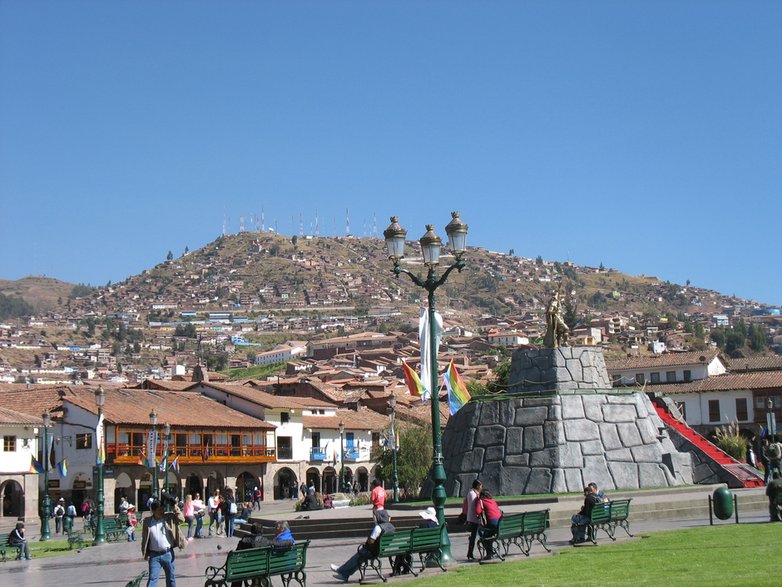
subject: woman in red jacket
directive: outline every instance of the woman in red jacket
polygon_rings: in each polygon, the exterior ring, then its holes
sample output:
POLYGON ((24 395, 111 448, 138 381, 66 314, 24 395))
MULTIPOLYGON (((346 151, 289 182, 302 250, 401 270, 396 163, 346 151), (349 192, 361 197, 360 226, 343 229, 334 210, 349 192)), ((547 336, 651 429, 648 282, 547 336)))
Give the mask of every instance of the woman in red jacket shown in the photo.
POLYGON ((480 493, 476 508, 476 512, 481 519, 483 526, 480 533, 486 552, 485 561, 494 557, 493 545, 493 540, 489 539, 496 533, 502 513, 496 501, 488 491, 483 489, 480 493))

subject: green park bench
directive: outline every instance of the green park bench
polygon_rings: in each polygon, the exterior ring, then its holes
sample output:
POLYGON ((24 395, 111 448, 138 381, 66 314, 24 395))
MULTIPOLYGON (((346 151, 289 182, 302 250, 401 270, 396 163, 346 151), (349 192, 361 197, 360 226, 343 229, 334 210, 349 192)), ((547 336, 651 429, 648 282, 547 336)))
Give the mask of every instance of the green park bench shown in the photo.
POLYGON ((380 579, 385 583, 387 580, 382 571, 382 559, 389 558, 389 564, 393 565, 393 558, 400 556, 406 557, 410 555, 412 540, 412 530, 404 530, 381 535, 379 541, 377 554, 373 557, 361 562, 359 566, 360 578, 360 582, 364 582, 366 573, 368 568, 375 571, 380 579))
POLYGON ((117 541, 126 535, 126 525, 116 517, 106 517, 103 522, 103 529, 107 540, 112 541, 117 541))
POLYGON ((509 553, 511 546, 515 544, 525 556, 529 556, 531 551, 533 541, 537 540, 547 552, 551 551, 547 545, 545 533, 549 525, 549 509, 513 514, 504 514, 500 520, 496 533, 486 536, 479 541, 478 545, 480 556, 484 558, 490 544, 496 543, 494 550, 500 560, 504 560, 509 553))
POLYGON ((428 561, 434 561, 442 571, 446 571, 442 564, 442 553, 441 549, 442 533, 445 527, 440 526, 432 528, 417 528, 412 531, 410 551, 411 557, 418 554, 421 565, 421 573, 425 570, 428 561))
POLYGON ((66 530, 69 551, 75 547, 78 548, 84 548, 85 541, 80 531, 74 530, 71 528, 66 530))
POLYGON ((377 555, 361 564, 359 568, 361 575, 360 581, 364 581, 367 568, 374 570, 383 581, 387 581, 382 572, 382 558, 388 558, 390 564, 397 575, 408 571, 415 576, 424 571, 428 562, 433 561, 441 570, 446 571, 442 564, 441 542, 443 527, 417 528, 410 530, 397 531, 391 534, 381 536, 377 555), (401 566, 403 570, 395 569, 394 561, 395 557, 403 557, 401 566), (416 554, 419 558, 420 568, 417 572, 413 567, 413 558, 416 554))
POLYGON ((225 564, 221 567, 207 566, 205 587, 218 586, 224 586, 234 582, 245 582, 258 581, 262 584, 270 585, 270 577, 279 575, 286 587, 293 579, 302 587, 306 587, 306 574, 304 570, 306 563, 306 551, 310 541, 308 540, 289 548, 279 549, 272 546, 242 550, 236 550, 229 552, 225 564))
POLYGON ((613 542, 616 540, 615 532, 617 527, 622 527, 630 537, 634 536, 630 533, 628 519, 631 499, 625 499, 623 500, 615 500, 594 505, 590 515, 590 520, 587 526, 587 536, 592 543, 596 544, 598 530, 604 530, 613 542))
POLYGON ((21 547, 14 545, 9 544, 10 533, 6 533, 4 534, 0 534, 0 556, 5 563, 7 559, 7 550, 13 549, 16 550, 16 558, 19 558, 21 554, 21 547))

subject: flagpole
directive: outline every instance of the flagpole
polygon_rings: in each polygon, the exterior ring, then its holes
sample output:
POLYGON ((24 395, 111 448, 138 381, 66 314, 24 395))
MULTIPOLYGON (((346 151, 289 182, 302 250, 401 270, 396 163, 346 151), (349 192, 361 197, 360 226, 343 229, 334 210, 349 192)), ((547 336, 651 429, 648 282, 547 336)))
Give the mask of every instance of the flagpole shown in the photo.
POLYGON ((41 523, 41 532, 40 541, 48 541, 51 537, 49 524, 49 520, 51 509, 51 505, 48 488, 48 464, 49 457, 48 452, 49 448, 48 443, 48 429, 52 426, 51 418, 48 412, 45 412, 42 417, 43 423, 43 464, 44 480, 43 499, 41 523))
POLYGON ((103 468, 105 455, 104 448, 105 436, 103 428, 103 406, 105 402, 105 392, 100 384, 95 393, 95 398, 98 409, 98 426, 96 427, 97 447, 97 466, 98 472, 97 503, 97 517, 95 534, 93 545, 100 545, 106 543, 106 537, 104 527, 104 472, 103 468))
MULTIPOLYGON (((168 457, 169 441, 169 437, 171 429, 169 424, 166 422, 164 425, 164 451, 165 453, 164 458, 165 474, 164 485, 165 491, 169 491, 169 481, 168 483, 169 475, 168 457)), ((170 512, 170 503, 167 508, 170 512)), ((177 494, 177 499, 179 497, 177 494)))

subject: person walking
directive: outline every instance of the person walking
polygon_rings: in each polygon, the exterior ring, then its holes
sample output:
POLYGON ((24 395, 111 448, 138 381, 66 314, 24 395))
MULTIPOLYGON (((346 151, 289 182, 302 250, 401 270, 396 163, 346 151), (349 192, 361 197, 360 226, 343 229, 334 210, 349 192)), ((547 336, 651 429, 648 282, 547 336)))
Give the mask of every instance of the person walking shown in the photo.
POLYGON ((256 485, 253 490, 252 497, 252 501, 253 511, 257 510, 260 511, 261 509, 261 505, 262 497, 261 492, 256 485))
POLYGON ((219 506, 221 501, 220 490, 216 489, 213 495, 208 498, 208 505, 210 520, 208 531, 209 536, 213 536, 213 524, 215 527, 215 532, 218 536, 222 535, 220 509, 219 506))
POLYGON ((55 520, 55 531, 58 535, 63 533, 63 520, 65 513, 65 502, 64 498, 59 498, 58 502, 54 509, 53 513, 55 520))
POLYGON ((373 507, 373 511, 376 512, 379 510, 383 510, 385 502, 386 497, 386 493, 379 480, 375 478, 372 483, 373 488, 371 494, 370 499, 373 507))
POLYGON ((227 487, 223 491, 223 498, 221 501, 219 508, 220 512, 225 523, 225 534, 226 538, 230 538, 234 536, 234 520, 238 511, 238 507, 235 501, 233 491, 227 487))
POLYGON ((195 520, 195 510, 193 502, 192 495, 187 494, 184 502, 183 509, 183 513, 185 520, 188 524, 187 537, 189 540, 193 535, 193 527, 195 520))
POLYGON ((184 548, 186 541, 178 525, 185 522, 185 518, 177 504, 173 504, 173 511, 166 513, 163 504, 158 500, 154 500, 151 504, 152 515, 143 520, 141 548, 144 559, 148 561, 149 576, 146 587, 156 587, 162 569, 166 578, 166 587, 176 587, 174 547, 184 548))
POLYGON ((767 485, 765 493, 769 500, 769 513, 771 522, 777 522, 782 521, 782 517, 780 517, 780 507, 782 507, 782 474, 778 471, 772 471, 772 481, 767 485))
POLYGON ((464 500, 460 517, 465 521, 469 532, 467 558, 469 560, 474 560, 474 550, 477 533, 480 525, 480 518, 477 512, 477 504, 483 484, 477 478, 473 483, 471 488, 464 500))
POLYGON ((193 499, 193 512, 196 525, 194 538, 199 539, 203 539, 202 527, 203 529, 203 519, 207 512, 207 507, 201 499, 199 493, 196 493, 195 499, 193 499))

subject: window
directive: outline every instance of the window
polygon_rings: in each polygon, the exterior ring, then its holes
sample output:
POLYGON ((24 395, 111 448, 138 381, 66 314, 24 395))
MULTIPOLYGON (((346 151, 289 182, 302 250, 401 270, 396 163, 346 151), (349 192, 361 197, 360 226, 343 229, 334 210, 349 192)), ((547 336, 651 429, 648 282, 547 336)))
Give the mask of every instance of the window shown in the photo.
POLYGON ((766 400, 765 398, 760 396, 756 396, 755 399, 755 408, 758 409, 764 409, 766 405, 766 400))
POLYGON ((3 436, 3 450, 6 452, 16 452, 16 436, 3 436))
POLYGON ((636 383, 639 385, 643 385, 645 382, 645 378, 643 373, 637 373, 635 376, 636 383))
POLYGON ((76 449, 92 449, 92 433, 81 433, 76 435, 76 449))
POLYGON ((670 383, 676 382, 676 372, 674 371, 669 371, 667 372, 666 373, 666 381, 670 383))
POLYGON ((689 370, 684 370, 683 374, 685 383, 686 382, 690 382, 692 380, 691 371, 689 370))
POLYGON ((718 422, 720 419, 720 404, 719 400, 709 400, 708 402, 709 422, 718 422))
POLYGON ((281 437, 277 437, 277 454, 278 458, 283 459, 292 459, 292 437, 281 437))
POLYGON ((376 449, 379 448, 380 444, 380 433, 378 432, 372 432, 371 437, 371 441, 372 449, 376 449))
POLYGON ((654 372, 650 374, 651 383, 655 384, 659 384, 660 382, 660 373, 658 372, 654 372))
POLYGON ((748 421, 748 403, 746 398, 736 398, 736 416, 737 420, 742 421, 748 421))
POLYGON ((290 421, 290 417, 288 412, 282 412, 280 416, 280 418, 281 424, 285 424, 289 422, 290 421))
POLYGON ((320 432, 312 432, 311 436, 312 440, 312 447, 318 448, 320 445, 321 437, 320 432))
POLYGON ((682 418, 686 421, 687 418, 686 413, 686 403, 684 402, 677 402, 676 405, 679 410, 680 413, 682 418))

